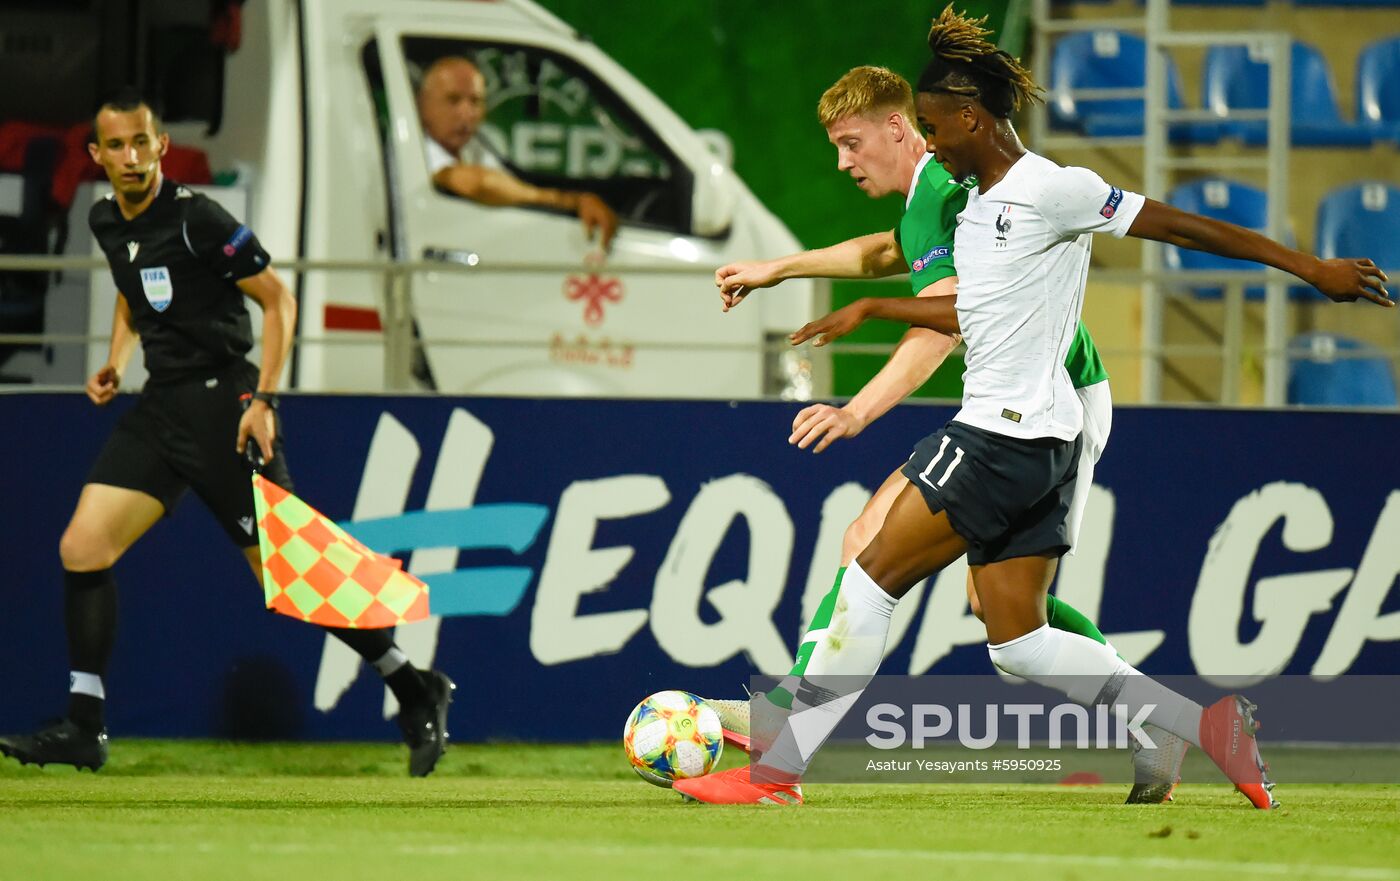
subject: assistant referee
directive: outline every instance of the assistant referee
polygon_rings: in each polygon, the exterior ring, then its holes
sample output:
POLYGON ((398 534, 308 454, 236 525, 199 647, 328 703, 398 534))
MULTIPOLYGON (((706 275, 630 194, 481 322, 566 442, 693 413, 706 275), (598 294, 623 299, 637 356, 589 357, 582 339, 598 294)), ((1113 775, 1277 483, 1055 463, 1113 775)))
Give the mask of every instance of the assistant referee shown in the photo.
MULTIPOLYGON (((194 490, 261 578, 261 563, 250 473, 243 456, 247 443, 256 444, 265 462, 263 476, 290 490, 277 410, 277 387, 295 330, 296 304, 253 232, 210 199, 162 176, 161 161, 170 143, 149 103, 136 91, 127 88, 102 104, 96 116, 90 154, 109 179, 114 192, 94 205, 88 222, 105 255, 118 288, 109 359, 87 382, 86 393, 95 405, 106 406, 116 395, 124 370, 139 340, 150 377, 135 406, 124 414, 91 469, 59 548, 64 571, 66 623, 71 669, 67 718, 34 734, 0 739, 0 751, 25 763, 73 765, 98 770, 107 759, 104 680, 117 626, 117 601, 112 566, 153 524, 172 511, 187 489, 194 490), (246 297, 264 310, 260 367, 246 360, 253 343, 246 297)), ((446 746, 446 717, 454 686, 442 672, 416 670, 385 630, 327 629, 377 669, 400 702, 399 725, 410 748, 410 774, 430 774, 446 746)))

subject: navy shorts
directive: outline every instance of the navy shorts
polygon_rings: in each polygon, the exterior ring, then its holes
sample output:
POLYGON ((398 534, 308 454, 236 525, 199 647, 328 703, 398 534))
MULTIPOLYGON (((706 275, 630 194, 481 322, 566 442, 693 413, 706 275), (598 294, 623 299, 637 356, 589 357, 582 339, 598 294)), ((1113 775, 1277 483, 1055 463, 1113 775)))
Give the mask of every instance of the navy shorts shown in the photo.
POLYGON ((1007 437, 954 421, 939 432, 922 439, 901 472, 920 491, 932 512, 946 511, 953 529, 968 542, 968 561, 973 566, 1026 556, 1060 556, 1070 548, 1067 522, 1077 475, 1081 438, 1066 442, 1054 438, 1024 439, 1007 437))
MULTIPOLYGON (((256 388, 258 369, 245 360, 210 375, 169 385, 147 386, 134 406, 122 415, 89 473, 86 482, 136 490, 156 498, 170 515, 187 489, 193 489, 236 545, 242 548, 258 545, 250 466, 236 451, 238 426, 244 409, 239 396, 256 388)), ((274 445, 274 459, 261 470, 265 477, 290 491, 292 486, 281 441, 281 421, 277 417, 277 439, 274 445)))

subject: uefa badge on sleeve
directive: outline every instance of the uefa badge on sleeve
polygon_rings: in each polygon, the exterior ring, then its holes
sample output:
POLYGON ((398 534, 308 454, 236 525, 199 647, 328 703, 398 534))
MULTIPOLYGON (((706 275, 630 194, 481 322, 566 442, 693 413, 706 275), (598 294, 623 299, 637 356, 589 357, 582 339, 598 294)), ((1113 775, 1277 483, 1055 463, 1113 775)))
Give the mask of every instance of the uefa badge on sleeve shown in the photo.
POLYGON ((1100 215, 1106 219, 1110 219, 1114 217, 1123 197, 1121 189, 1115 187, 1110 189, 1110 193, 1104 205, 1100 210, 1100 215))

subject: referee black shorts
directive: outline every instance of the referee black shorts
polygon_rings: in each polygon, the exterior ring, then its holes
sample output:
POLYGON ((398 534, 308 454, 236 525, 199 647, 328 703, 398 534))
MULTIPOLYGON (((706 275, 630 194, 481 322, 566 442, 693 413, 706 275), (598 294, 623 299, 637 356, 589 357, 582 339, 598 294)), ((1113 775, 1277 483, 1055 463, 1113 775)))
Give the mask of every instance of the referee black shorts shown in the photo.
MULTIPOLYGON (((236 449, 238 428, 244 408, 239 397, 256 389, 259 369, 245 360, 210 375, 172 384, 146 387, 135 404, 120 419, 88 475, 87 483, 103 484, 140 491, 156 498, 170 515, 188 487, 194 489, 235 544, 243 549, 259 544, 249 466, 236 449)), ((277 416, 277 434, 274 459, 263 468, 263 476, 290 491, 292 486, 283 449, 281 419, 277 416)))
POLYGON ((1048 438, 1027 440, 1007 437, 955 421, 919 442, 901 472, 920 491, 932 512, 946 511, 953 529, 968 542, 968 560, 971 565, 983 565, 1023 556, 1049 555, 1060 556, 1070 548, 1067 521, 1076 483, 1081 437, 1069 442, 1048 438))

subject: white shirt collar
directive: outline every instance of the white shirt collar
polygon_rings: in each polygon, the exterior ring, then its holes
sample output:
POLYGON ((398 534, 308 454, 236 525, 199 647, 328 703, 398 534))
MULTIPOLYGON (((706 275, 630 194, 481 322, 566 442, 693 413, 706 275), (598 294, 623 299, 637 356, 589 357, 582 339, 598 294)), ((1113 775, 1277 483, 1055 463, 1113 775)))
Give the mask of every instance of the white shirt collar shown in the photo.
POLYGON ((424 131, 425 154, 431 174, 435 174, 442 169, 458 163, 460 160, 424 131))

